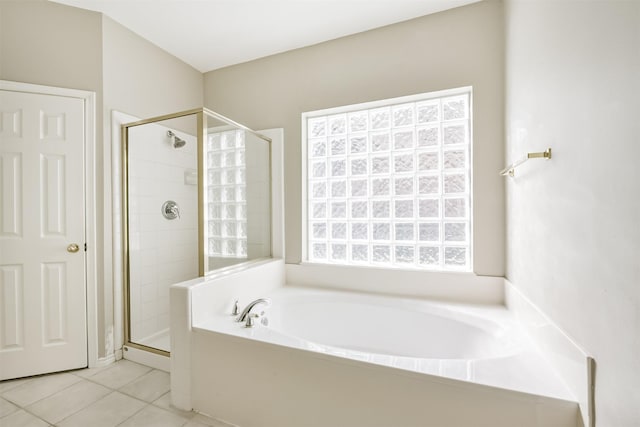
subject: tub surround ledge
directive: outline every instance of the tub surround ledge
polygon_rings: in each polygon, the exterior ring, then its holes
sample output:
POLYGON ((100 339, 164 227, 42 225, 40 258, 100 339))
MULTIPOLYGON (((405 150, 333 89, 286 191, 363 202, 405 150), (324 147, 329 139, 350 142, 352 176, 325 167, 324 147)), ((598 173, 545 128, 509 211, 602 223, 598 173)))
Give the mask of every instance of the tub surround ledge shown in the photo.
POLYGON ((504 304, 504 278, 492 276, 483 276, 465 272, 447 272, 356 266, 349 266, 330 264, 303 263, 299 264, 286 264, 287 283, 298 286, 306 286, 345 290, 349 291, 431 299, 442 301, 478 304, 500 305, 504 304))
POLYGON ((535 343, 542 354, 560 376, 579 404, 582 422, 585 427, 595 427, 594 384, 595 360, 548 317, 506 278, 504 282, 505 296, 505 304, 535 343))

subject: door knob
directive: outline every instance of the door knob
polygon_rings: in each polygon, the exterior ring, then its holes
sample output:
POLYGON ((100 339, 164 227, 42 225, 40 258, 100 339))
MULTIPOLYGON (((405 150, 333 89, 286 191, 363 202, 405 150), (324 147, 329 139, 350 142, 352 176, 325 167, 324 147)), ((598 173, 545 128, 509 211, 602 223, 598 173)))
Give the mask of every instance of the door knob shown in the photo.
POLYGON ((67 245, 67 251, 71 253, 75 253, 79 251, 79 245, 74 243, 67 245))

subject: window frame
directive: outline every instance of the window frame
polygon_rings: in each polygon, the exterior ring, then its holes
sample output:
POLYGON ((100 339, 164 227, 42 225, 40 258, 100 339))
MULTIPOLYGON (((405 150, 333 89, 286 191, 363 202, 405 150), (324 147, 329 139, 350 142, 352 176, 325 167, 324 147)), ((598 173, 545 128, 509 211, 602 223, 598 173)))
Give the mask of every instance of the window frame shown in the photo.
MULTIPOLYGON (((474 231, 473 198, 474 188, 473 181, 473 89, 471 85, 457 88, 442 90, 348 105, 305 112, 301 114, 301 221, 301 263, 316 265, 336 265, 345 267, 366 268, 379 268, 393 270, 407 270, 425 272, 452 272, 469 274, 474 271, 474 231), (465 268, 458 268, 444 265, 444 260, 436 268, 422 267, 415 265, 389 265, 368 263, 364 264, 354 264, 348 261, 344 263, 332 262, 327 258, 326 262, 309 260, 309 224, 308 210, 309 180, 307 175, 308 169, 308 143, 307 124, 308 120, 317 117, 341 114, 384 107, 391 107, 401 104, 415 102, 420 102, 461 95, 468 95, 469 111, 468 121, 469 125, 468 162, 468 220, 469 224, 467 246, 468 244, 468 262, 465 268)), ((438 170, 442 174, 442 165, 438 170)), ((444 234, 444 228, 439 232, 444 234)), ((439 247, 445 247, 440 242, 439 247)), ((439 197, 444 200, 441 193, 439 197)), ((391 148, 390 154, 394 152, 391 148)), ((370 174, 365 175, 370 178, 370 174)))

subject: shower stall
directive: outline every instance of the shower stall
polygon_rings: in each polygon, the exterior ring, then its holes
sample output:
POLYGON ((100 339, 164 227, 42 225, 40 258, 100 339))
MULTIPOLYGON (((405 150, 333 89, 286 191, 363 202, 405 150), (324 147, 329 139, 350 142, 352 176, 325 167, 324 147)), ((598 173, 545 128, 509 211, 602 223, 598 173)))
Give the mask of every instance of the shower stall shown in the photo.
POLYGON ((132 348, 167 356, 170 352, 169 321, 169 287, 174 284, 206 275, 214 270, 227 269, 242 263, 271 256, 271 182, 270 139, 265 136, 210 110, 202 108, 128 123, 121 126, 122 222, 124 341, 125 350, 132 348))

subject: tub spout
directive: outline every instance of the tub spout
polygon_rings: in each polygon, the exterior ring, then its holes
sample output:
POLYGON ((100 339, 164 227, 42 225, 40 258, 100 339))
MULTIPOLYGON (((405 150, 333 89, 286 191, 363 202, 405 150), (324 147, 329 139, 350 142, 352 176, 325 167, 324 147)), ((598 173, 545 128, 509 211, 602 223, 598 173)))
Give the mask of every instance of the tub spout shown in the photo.
POLYGON ((237 322, 241 322, 245 321, 247 316, 256 305, 260 304, 264 304, 268 307, 271 303, 271 300, 267 298, 260 298, 254 301, 253 301, 246 306, 242 312, 238 317, 236 320, 237 322))

